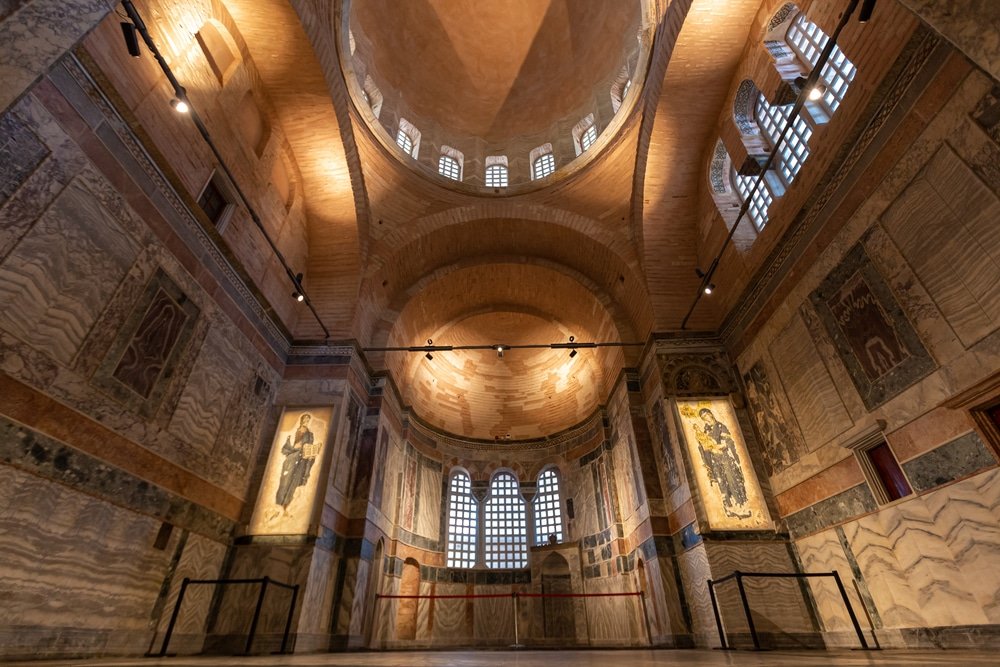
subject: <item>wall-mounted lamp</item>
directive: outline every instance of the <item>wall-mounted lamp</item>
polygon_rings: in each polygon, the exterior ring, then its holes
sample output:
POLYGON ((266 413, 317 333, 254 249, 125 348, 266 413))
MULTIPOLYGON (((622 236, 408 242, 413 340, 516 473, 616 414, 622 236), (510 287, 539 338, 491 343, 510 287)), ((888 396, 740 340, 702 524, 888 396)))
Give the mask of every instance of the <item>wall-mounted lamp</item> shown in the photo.
POLYGON ((304 302, 305 297, 301 290, 301 282, 303 278, 303 273, 298 273, 295 277, 294 281, 296 288, 292 293, 292 297, 299 302, 304 302))
POLYGON ((704 292, 707 296, 708 295, 712 294, 716 286, 712 283, 708 283, 704 288, 704 292))
POLYGON ((190 111, 190 107, 188 103, 183 99, 176 97, 170 100, 171 107, 178 113, 186 114, 190 111))
POLYGON ((504 355, 504 349, 505 349, 503 345, 496 345, 495 348, 497 355, 498 359, 502 359, 504 355))

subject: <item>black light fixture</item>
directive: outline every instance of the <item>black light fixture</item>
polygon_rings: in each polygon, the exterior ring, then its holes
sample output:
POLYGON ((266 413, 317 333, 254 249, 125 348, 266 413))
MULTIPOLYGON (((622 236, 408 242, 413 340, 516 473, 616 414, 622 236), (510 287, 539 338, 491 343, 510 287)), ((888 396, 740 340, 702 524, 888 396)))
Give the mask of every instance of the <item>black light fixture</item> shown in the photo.
POLYGON ((715 286, 713 283, 709 283, 705 285, 704 290, 704 294, 708 295, 712 294, 715 288, 715 286))
POLYGON ((137 58, 141 56, 136 26, 132 23, 124 20, 120 25, 127 50, 130 56, 137 58))
POLYGON ((863 0, 859 11, 858 22, 863 24, 868 22, 871 18, 874 8, 876 0, 863 0))
MULTIPOLYGON (((432 361, 434 357, 432 353, 428 350, 425 355, 425 357, 428 361, 432 361)), ((432 339, 427 339, 427 345, 432 347, 433 343, 432 339)))
MULTIPOLYGON (((573 358, 577 355, 578 352, 576 348, 573 348, 570 353, 568 357, 573 358)), ((571 343, 575 342, 575 337, 571 335, 570 337, 569 335, 569 342, 571 343)))
POLYGON ((294 281, 296 288, 292 293, 292 297, 299 302, 303 302, 305 299, 305 297, 301 290, 301 282, 303 278, 303 273, 299 273, 295 275, 294 281))
POLYGON ((188 103, 183 98, 179 97, 175 97, 170 101, 170 105, 176 112, 184 114, 188 113, 190 111, 190 107, 188 103))
POLYGON ((498 359, 502 359, 504 355, 504 346, 502 345, 496 345, 495 348, 497 355, 498 359))

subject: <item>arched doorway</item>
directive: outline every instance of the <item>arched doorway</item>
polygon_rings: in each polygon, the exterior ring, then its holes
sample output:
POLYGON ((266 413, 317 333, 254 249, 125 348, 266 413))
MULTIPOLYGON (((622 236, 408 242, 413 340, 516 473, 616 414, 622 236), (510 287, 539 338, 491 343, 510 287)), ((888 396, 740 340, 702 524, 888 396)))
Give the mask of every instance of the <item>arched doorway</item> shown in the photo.
MULTIPOLYGON (((544 635, 546 639, 561 639, 570 642, 574 641, 576 636, 575 623, 575 615, 573 598, 553 598, 545 597, 543 601, 543 611, 544 635)), ((564 557, 557 553, 553 552, 542 563, 542 592, 545 594, 572 593, 572 586, 569 564, 564 557)))

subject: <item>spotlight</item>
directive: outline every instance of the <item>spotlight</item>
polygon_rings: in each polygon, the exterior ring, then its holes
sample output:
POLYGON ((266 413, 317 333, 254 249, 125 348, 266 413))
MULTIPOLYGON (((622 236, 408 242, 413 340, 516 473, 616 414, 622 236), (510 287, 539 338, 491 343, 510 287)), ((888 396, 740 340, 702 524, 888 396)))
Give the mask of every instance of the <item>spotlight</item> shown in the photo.
POLYGON ((120 24, 127 50, 130 56, 137 58, 141 56, 139 45, 136 26, 132 22, 123 21, 120 24))
MULTIPOLYGON (((818 81, 815 85, 808 89, 807 99, 811 101, 818 101, 827 93, 827 86, 822 82, 818 81)), ((806 88, 807 78, 803 76, 799 76, 794 81, 794 85, 800 90, 806 88)))
POLYGON ((876 0, 863 0, 858 17, 858 21, 863 24, 868 22, 871 18, 874 8, 876 0))
POLYGON ((572 349, 569 355, 570 358, 574 358, 578 353, 579 352, 575 349, 572 349))
POLYGON ((716 286, 712 283, 708 283, 704 288, 704 292, 707 296, 708 295, 712 294, 716 286))
POLYGON ((504 355, 504 346, 502 345, 497 345, 495 347, 497 354, 498 359, 502 359, 504 355))
POLYGON ((185 114, 190 111, 190 107, 187 102, 183 99, 174 97, 170 102, 172 108, 179 113, 185 114))
POLYGON ((295 301, 302 302, 305 300, 305 297, 301 290, 301 282, 303 278, 303 273, 297 273, 294 279, 294 283, 296 288, 292 293, 292 297, 297 300, 295 301))
POLYGON ((434 357, 433 357, 432 353, 428 351, 425 355, 425 357, 428 361, 432 361, 434 357))

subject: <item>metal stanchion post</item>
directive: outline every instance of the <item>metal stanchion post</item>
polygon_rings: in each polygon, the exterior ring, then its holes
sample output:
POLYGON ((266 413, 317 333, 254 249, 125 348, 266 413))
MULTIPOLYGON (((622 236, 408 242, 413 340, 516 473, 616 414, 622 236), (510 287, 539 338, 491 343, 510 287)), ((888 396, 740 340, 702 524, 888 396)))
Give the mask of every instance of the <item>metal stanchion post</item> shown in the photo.
POLYGON ((743 580, 743 573, 736 570, 736 579, 738 588, 749 629, 755 650, 760 650, 760 644, 750 608, 743 580))
POLYGON ((514 643, 511 648, 519 649, 524 647, 519 641, 519 626, 518 622, 519 598, 517 591, 512 591, 511 595, 512 597, 512 604, 514 628, 514 643))
POLYGON ((270 578, 266 576, 261 579, 261 587, 249 632, 245 650, 245 654, 249 655, 255 635, 263 605, 267 588, 270 578))

